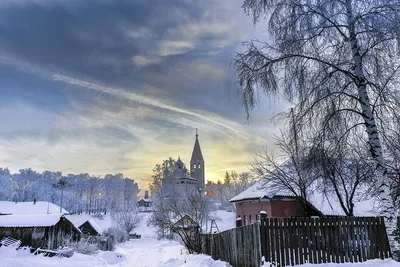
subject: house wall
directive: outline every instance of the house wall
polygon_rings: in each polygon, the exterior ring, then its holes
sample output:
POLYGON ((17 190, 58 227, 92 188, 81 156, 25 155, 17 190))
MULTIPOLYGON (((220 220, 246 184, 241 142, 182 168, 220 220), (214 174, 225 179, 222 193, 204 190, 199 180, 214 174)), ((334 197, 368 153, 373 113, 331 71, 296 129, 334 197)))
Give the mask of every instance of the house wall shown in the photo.
POLYGON ((272 207, 271 211, 271 215, 267 214, 269 218, 270 217, 302 217, 306 216, 306 215, 299 201, 294 200, 290 199, 292 200, 271 200, 271 207, 272 207))
POLYGON ((46 231, 48 227, 17 227, 13 228, 9 227, 3 228, 5 227, 0 227, 0 240, 4 237, 11 237, 16 239, 21 240, 23 246, 25 245, 30 246, 36 248, 41 247, 45 247, 46 243, 47 245, 46 238, 46 231))
POLYGON ((257 220, 257 216, 259 215, 261 211, 266 211, 268 217, 299 217, 306 216, 299 201, 291 199, 283 199, 281 200, 257 200, 259 201, 250 200, 237 202, 235 203, 236 211, 236 217, 241 217, 242 221, 242 225, 247 225, 257 220))
POLYGON ((251 223, 252 222, 257 220, 257 215, 259 215, 260 211, 265 211, 268 213, 266 214, 271 214, 272 208, 271 210, 271 205, 270 201, 263 200, 261 201, 252 201, 248 200, 250 201, 235 202, 236 212, 236 217, 240 217, 242 220, 242 225, 246 225, 251 223))

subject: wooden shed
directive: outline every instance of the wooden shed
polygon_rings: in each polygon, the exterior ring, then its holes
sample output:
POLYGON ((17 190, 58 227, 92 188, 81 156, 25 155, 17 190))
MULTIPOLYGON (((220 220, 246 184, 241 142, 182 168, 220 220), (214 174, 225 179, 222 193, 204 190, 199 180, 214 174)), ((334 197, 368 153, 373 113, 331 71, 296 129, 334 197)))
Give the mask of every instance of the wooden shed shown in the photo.
POLYGON ((57 249, 62 246, 68 245, 69 241, 74 241, 79 239, 81 235, 81 231, 62 214, 40 214, 38 215, 4 215, 0 216, 0 239, 4 237, 10 237, 21 240, 23 245, 29 246, 35 248, 57 249))

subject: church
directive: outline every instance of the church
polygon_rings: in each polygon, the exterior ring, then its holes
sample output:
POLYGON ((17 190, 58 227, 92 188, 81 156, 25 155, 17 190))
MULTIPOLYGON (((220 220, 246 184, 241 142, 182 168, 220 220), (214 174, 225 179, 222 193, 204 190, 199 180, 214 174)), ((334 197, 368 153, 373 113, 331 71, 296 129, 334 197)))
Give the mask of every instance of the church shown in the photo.
POLYGON ((176 168, 172 171, 165 170, 163 175, 162 186, 162 192, 163 196, 167 196, 176 193, 184 193, 196 191, 200 192, 204 189, 205 179, 205 164, 204 160, 199 143, 197 129, 196 130, 196 137, 191 159, 190 164, 190 173, 183 162, 179 157, 176 163, 176 168))

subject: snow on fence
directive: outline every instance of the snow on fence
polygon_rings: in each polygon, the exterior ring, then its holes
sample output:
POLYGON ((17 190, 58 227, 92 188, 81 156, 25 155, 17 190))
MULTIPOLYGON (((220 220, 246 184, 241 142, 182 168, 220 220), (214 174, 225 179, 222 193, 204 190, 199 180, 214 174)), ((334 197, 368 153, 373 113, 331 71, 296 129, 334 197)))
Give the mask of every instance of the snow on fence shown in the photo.
POLYGON ((234 266, 249 267, 260 266, 261 258, 260 250, 261 246, 260 241, 260 228, 258 223, 245 226, 229 230, 215 234, 203 234, 201 237, 202 244, 201 253, 211 255, 214 259, 226 261, 234 266))
POLYGON ((227 261, 233 266, 261 266, 261 255, 268 262, 273 263, 277 266, 292 266, 307 263, 314 264, 332 262, 336 263, 353 262, 359 262, 379 258, 390 258, 391 254, 383 217, 334 217, 298 218, 263 218, 260 222, 211 235, 202 235, 202 253, 211 255, 215 259, 227 261))

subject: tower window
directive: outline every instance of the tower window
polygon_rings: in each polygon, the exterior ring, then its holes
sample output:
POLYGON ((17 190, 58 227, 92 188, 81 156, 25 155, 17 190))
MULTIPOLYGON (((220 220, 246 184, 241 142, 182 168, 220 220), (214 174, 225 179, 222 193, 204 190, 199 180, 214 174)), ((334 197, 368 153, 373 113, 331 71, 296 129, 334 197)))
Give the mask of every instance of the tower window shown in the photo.
POLYGON ((194 170, 196 167, 196 163, 194 163, 193 166, 194 170))
POLYGON ((200 168, 200 163, 198 163, 198 168, 200 168))

